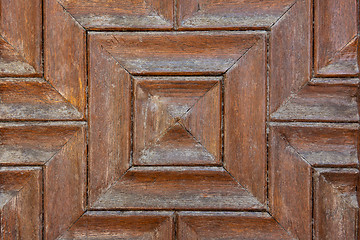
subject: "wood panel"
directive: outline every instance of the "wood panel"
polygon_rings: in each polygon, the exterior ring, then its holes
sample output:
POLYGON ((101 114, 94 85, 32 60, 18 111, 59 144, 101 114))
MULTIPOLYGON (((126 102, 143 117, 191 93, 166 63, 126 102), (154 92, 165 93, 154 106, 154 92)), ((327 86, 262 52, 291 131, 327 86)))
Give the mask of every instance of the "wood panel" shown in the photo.
POLYGON ((290 97, 292 93, 297 93, 299 89, 303 86, 310 80, 311 67, 311 30, 312 14, 310 0, 300 0, 295 3, 290 10, 286 12, 276 24, 272 28, 272 33, 269 40, 270 47, 269 52, 269 67, 271 71, 269 73, 269 107, 270 114, 274 112, 290 97))
POLYGON ((288 142, 286 137, 271 129, 269 138, 270 143, 269 156, 269 204, 270 210, 275 219, 287 230, 291 232, 293 236, 299 239, 311 239, 312 235, 311 223, 312 219, 312 209, 311 190, 312 182, 311 173, 312 175, 311 165, 302 158, 297 152, 288 142))
MULTIPOLYGON (((1 165, 31 165, 42 166, 44 175, 39 178, 43 179, 44 185, 41 190, 43 193, 43 200, 39 200, 40 202, 44 201, 44 209, 40 212, 44 212, 44 236, 48 239, 54 239, 58 234, 64 230, 82 214, 85 206, 86 162, 85 131, 83 123, 70 122, 60 123, 2 123, 0 127, 0 137, 1 141, 0 156, 0 161, 1 165)), ((32 202, 34 197, 31 196, 23 203, 28 207, 32 208, 32 202)), ((31 222, 25 219, 27 225, 31 222)), ((24 216, 31 213, 27 210, 23 211, 28 211, 24 216)), ((24 172, 18 171, 20 175, 24 172)))
POLYGON ((296 94, 292 94, 288 100, 275 112, 271 116, 272 120, 279 121, 306 121, 329 122, 359 122, 358 99, 358 79, 353 79, 349 81, 342 79, 313 79, 296 94))
POLYGON ((177 234, 179 240, 206 239, 250 239, 254 240, 258 239, 267 240, 274 239, 278 240, 293 239, 289 235, 268 213, 258 212, 179 212, 178 217, 178 229, 177 234))
POLYGON ((1 229, 0 234, 0 239, 42 239, 42 201, 41 197, 42 189, 42 172, 40 167, 0 167, 0 225, 1 229))
POLYGON ((139 211, 135 212, 127 211, 122 212, 114 211, 89 211, 84 214, 64 235, 59 238, 63 240, 78 239, 149 239, 170 240, 174 239, 173 230, 173 218, 171 212, 143 212, 139 211))
POLYGON ((357 52, 358 44, 358 21, 359 17, 358 12, 358 4, 356 0, 339 1, 333 0, 319 1, 321 0, 315 0, 315 18, 314 27, 315 33, 314 37, 315 49, 315 59, 314 66, 317 74, 323 76, 355 76, 359 72, 357 52))
POLYGON ((261 201, 265 201, 266 181, 266 133, 265 129, 266 113, 266 66, 265 57, 266 53, 265 42, 265 37, 249 50, 225 75, 224 84, 225 88, 224 93, 224 166, 232 175, 261 201))
POLYGON ((149 209, 166 210, 170 209, 183 210, 207 210, 211 209, 224 210, 263 210, 264 206, 259 202, 233 179, 223 168, 217 167, 151 167, 135 167, 130 170, 115 184, 92 205, 92 209, 129 209, 134 210, 149 209))
POLYGON ((29 1, 23 0, 16 0, 8 1, 2 0, 0 6, 0 76, 39 76, 42 71, 42 51, 41 47, 42 39, 42 0, 36 0, 29 1))
POLYGON ((84 117, 86 101, 86 34, 84 28, 69 15, 67 11, 59 4, 57 0, 46 0, 44 3, 44 56, 45 60, 44 69, 44 75, 47 81, 49 81, 65 99, 71 103, 84 117))
POLYGON ((263 1, 243 0, 220 1, 216 0, 177 0, 177 12, 178 10, 177 21, 180 29, 197 29, 201 28, 210 29, 221 29, 225 28, 232 29, 247 29, 251 28, 256 29, 268 29, 294 4, 295 0, 278 0, 274 1, 268 0, 263 1))
POLYGON ((314 219, 314 239, 357 239, 358 235, 359 213, 359 206, 356 194, 356 189, 358 185, 359 175, 358 169, 339 169, 335 168, 329 169, 316 169, 314 176, 315 187, 314 188, 314 202, 315 206, 314 219))
POLYGON ((156 75, 167 75, 171 74, 182 75, 220 75, 229 69, 258 39, 257 35, 252 33, 232 32, 166 32, 160 33, 154 32, 138 33, 134 32, 132 33, 117 33, 93 34, 93 39, 103 46, 126 70, 132 74, 139 75, 147 74, 156 75))
POLYGON ((0 119, 5 120, 67 120, 78 119, 82 117, 78 110, 65 99, 52 87, 48 83, 42 79, 36 78, 5 78, 0 80, 0 119))
POLYGON ((130 166, 130 159, 131 99, 131 78, 128 72, 110 55, 99 45, 93 41, 93 34, 89 38, 91 52, 89 62, 89 146, 89 202, 94 202, 100 193, 120 177, 130 166))
POLYGON ((91 30, 104 29, 109 30, 132 29, 171 29, 173 25, 173 0, 143 0, 121 1, 97 0, 93 0, 89 1, 85 0, 63 0, 59 1, 66 10, 84 27, 91 30))
POLYGON ((211 164, 219 164, 221 125, 221 108, 220 95, 221 85, 218 81, 222 78, 212 77, 160 77, 162 78, 135 77, 134 93, 134 165, 188 165, 211 164))
MULTIPOLYGON (((274 216, 279 222, 282 225, 300 239, 310 239, 311 235, 311 228, 312 211, 324 214, 319 221, 323 221, 320 226, 315 226, 317 232, 319 228, 326 228, 331 226, 333 219, 343 218, 338 215, 337 205, 334 201, 340 197, 334 191, 330 191, 331 187, 326 187, 320 178, 318 173, 316 173, 313 181, 313 171, 328 172, 324 170, 313 170, 313 167, 318 167, 323 169, 327 167, 358 167, 358 138, 359 140, 358 124, 336 124, 314 123, 272 123, 270 129, 269 188, 269 193, 270 209, 274 216), (322 200, 317 200, 316 204, 312 206, 312 195, 317 199, 321 191, 327 191, 327 196, 322 200), (315 190, 311 187, 314 183, 315 190), (323 211, 329 211, 328 215, 323 211), (335 214, 329 214, 332 210, 335 214), (324 204, 326 204, 326 210, 324 204)), ((344 170, 344 174, 340 174, 343 170, 334 170, 335 182, 339 180, 343 186, 342 178, 346 183, 349 178, 346 174, 347 170, 344 170)), ((334 234, 342 234, 341 226, 334 228, 334 234)), ((352 216, 347 216, 348 220, 343 221, 357 221, 353 214, 352 216)), ((352 173, 353 179, 358 177, 358 173, 352 173)), ((347 234, 357 234, 350 230, 347 234)), ((357 202, 356 198, 353 198, 353 202, 357 202)), ((339 210, 340 215, 344 213, 339 210)))

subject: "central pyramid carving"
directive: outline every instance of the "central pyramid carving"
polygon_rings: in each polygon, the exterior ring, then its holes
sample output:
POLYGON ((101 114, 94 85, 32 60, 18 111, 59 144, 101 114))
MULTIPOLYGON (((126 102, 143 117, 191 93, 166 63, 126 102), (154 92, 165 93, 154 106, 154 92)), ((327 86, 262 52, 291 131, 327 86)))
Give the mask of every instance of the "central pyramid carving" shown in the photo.
POLYGON ((208 77, 160 77, 151 79, 139 78, 135 78, 134 125, 134 165, 191 165, 212 164, 214 165, 219 163, 220 138, 220 103, 220 78, 208 77))

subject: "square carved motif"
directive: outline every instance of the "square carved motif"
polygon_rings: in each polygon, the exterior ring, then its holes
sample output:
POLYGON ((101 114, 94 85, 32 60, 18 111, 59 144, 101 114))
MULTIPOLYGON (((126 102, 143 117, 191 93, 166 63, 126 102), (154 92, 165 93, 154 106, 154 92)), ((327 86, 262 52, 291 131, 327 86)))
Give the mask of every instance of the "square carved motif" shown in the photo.
POLYGON ((133 161, 134 165, 174 165, 217 164, 220 162, 219 158, 220 154, 221 108, 220 96, 221 84, 221 77, 146 77, 142 78, 138 77, 133 80, 135 80, 134 98, 134 157, 133 161))

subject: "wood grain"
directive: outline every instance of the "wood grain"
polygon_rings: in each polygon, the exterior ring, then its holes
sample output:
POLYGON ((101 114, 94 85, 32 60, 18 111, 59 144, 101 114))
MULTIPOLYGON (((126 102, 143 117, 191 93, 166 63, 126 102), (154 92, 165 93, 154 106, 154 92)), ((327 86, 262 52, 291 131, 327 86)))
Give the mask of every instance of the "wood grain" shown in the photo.
POLYGON ((226 74, 224 80, 224 166, 235 178, 261 201, 265 201, 266 181, 266 133, 265 129, 266 113, 266 67, 265 58, 266 52, 264 35, 261 42, 261 40, 248 51, 226 74))
POLYGON ((34 69, 24 58, 24 57, 19 54, 16 49, 12 46, 4 39, 0 37, 0 76, 24 76, 28 75, 29 76, 35 74, 35 70, 34 69))
POLYGON ((162 210, 166 209, 187 210, 208 210, 212 209, 221 210, 262 210, 263 206, 232 178, 226 171, 219 167, 133 167, 115 184, 90 207, 93 209, 128 209, 134 210, 151 209, 162 210))
POLYGON ((329 169, 324 168, 320 169, 315 169, 315 173, 314 180, 315 184, 314 191, 314 239, 357 239, 359 216, 359 206, 356 194, 356 189, 358 185, 359 175, 358 169, 339 169, 335 168, 329 169))
POLYGON ((328 82, 324 84, 324 81, 320 82, 316 80, 303 87, 297 94, 292 94, 288 100, 275 112, 271 114, 271 119, 277 121, 307 121, 330 122, 359 122, 358 99, 358 84, 350 84, 342 80, 344 79, 331 79, 331 83, 328 82))
POLYGON ((63 8, 58 2, 57 0, 46 0, 44 4, 44 9, 45 15, 44 20, 44 56, 45 60, 44 69, 44 73, 46 80, 50 82, 52 86, 56 88, 59 93, 83 114, 84 117, 86 102, 86 35, 85 31, 63 8))
POLYGON ((55 123, 2 123, 0 126, 0 165, 42 165, 48 162, 68 141, 75 133, 79 128, 76 126, 72 126, 67 124, 55 123))
POLYGON ((272 34, 270 35, 269 66, 271 70, 269 73, 269 109, 271 115, 274 112, 290 97, 292 93, 297 93, 299 89, 307 83, 310 79, 311 51, 311 24, 312 20, 311 15, 311 5, 309 0, 299 0, 291 8, 272 28, 272 34))
POLYGON ((76 220, 82 215, 85 209, 86 199, 86 141, 85 128, 79 125, 77 131, 61 149, 60 151, 47 162, 44 168, 44 223, 45 239, 54 239, 60 235, 65 230, 76 220))
POLYGON ((275 1, 267 0, 263 1, 257 0, 219 0, 177 0, 177 11, 178 9, 177 20, 179 25, 179 29, 242 29, 265 29, 269 28, 294 4, 295 0, 279 0, 275 1))
POLYGON ((278 240, 293 239, 268 213, 258 212, 179 212, 178 217, 178 229, 177 234, 179 240, 206 239, 231 239, 254 240, 258 239, 265 240, 275 239, 278 240))
POLYGON ((160 32, 144 32, 142 33, 101 33, 93 35, 96 40, 131 74, 140 75, 146 74, 157 75, 218 75, 223 73, 231 67, 259 38, 252 33, 232 32, 160 32))
POLYGON ((134 165, 187 165, 214 164, 219 163, 220 139, 220 130, 221 126, 220 119, 220 88, 217 84, 221 78, 213 77, 158 77, 154 78, 146 77, 136 77, 134 91, 135 98, 134 103, 134 165))
POLYGON ((88 211, 59 239, 63 240, 78 239, 149 239, 170 240, 174 239, 173 234, 173 222, 172 213, 168 212, 143 212, 139 211, 135 212, 124 211, 126 212, 110 211, 88 211))
POLYGON ((357 62, 358 28, 358 8, 357 1, 353 0, 350 0, 342 2, 334 0, 323 1, 317 0, 314 2, 315 10, 315 16, 314 27, 315 59, 314 66, 317 74, 323 76, 339 76, 350 75, 355 76, 359 71, 357 62))
POLYGON ((104 30, 139 29, 171 29, 173 24, 173 0, 150 0, 142 1, 144 0, 122 1, 100 0, 93 0, 89 1, 85 0, 62 0, 59 1, 62 5, 81 25, 90 30, 95 30, 100 29, 104 30))
POLYGON ((1 1, 0 10, 0 62, 0 76, 15 76, 38 75, 42 72, 42 53, 41 45, 42 43, 42 0, 36 0, 29 1, 25 0, 13 0, 11 1, 1 1))
POLYGON ((0 120, 67 120, 78 119, 82 117, 81 113, 66 100, 53 88, 44 80, 37 78, 4 78, 0 80, 0 120))
POLYGON ((37 167, 0 167, 0 225, 1 229, 0 234, 0 239, 33 239, 35 240, 42 239, 42 202, 41 198, 42 186, 42 175, 41 168, 37 167))
POLYGON ((131 79, 129 73, 125 70, 99 45, 93 41, 93 35, 89 35, 89 39, 91 52, 89 62, 89 202, 95 201, 101 192, 117 180, 129 168, 130 162, 131 98, 131 79))
POLYGON ((269 155, 269 207, 273 217, 287 230, 292 233, 290 234, 299 239, 311 239, 312 235, 311 227, 312 215, 312 201, 311 197, 312 177, 311 165, 305 161, 289 143, 286 138, 274 129, 271 127, 269 139, 270 144, 269 155))
POLYGON ((273 124, 279 132, 284 135, 288 142, 296 151, 304 159, 313 166, 318 167, 359 167, 357 147, 359 142, 358 124, 311 124, 299 124, 293 123, 295 124, 273 124))

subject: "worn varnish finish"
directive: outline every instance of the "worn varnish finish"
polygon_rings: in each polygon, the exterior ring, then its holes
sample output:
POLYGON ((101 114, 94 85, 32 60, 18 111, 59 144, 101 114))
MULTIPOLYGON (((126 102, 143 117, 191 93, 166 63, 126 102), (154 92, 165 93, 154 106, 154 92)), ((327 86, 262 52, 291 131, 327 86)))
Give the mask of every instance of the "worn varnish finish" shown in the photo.
POLYGON ((10 1, 2 0, 0 3, 0 77, 19 76, 33 76, 40 75, 42 70, 41 62, 42 58, 41 54, 42 50, 41 46, 42 38, 42 0, 33 0, 29 1, 25 0, 14 0, 10 1))
POLYGON ((0 81, 0 119, 5 120, 69 120, 81 118, 82 116, 74 106, 73 106, 50 85, 42 79, 36 78, 2 78, 0 81))
POLYGON ((221 78, 215 77, 179 77, 143 78, 136 77, 134 85, 134 161, 134 165, 187 165, 210 164, 219 164, 220 160, 221 112, 221 78))
POLYGON ((131 169, 98 200, 92 207, 94 209, 130 209, 134 210, 145 209, 163 209, 194 210, 198 209, 207 210, 214 210, 218 209, 223 210, 260 210, 264 209, 262 205, 232 178, 226 171, 219 167, 206 168, 194 167, 135 167, 131 169))
POLYGON ((84 0, 60 0, 61 5, 84 27, 91 30, 102 29, 108 30, 133 29, 168 29, 172 28, 173 22, 173 0, 154 0, 114 1, 94 0, 90 1, 84 0))
POLYGON ((0 225, 1 229, 0 234, 0 239, 32 239, 37 240, 42 238, 42 202, 41 198, 42 190, 42 172, 40 167, 0 167, 0 225))
POLYGON ((358 235, 359 213, 359 205, 357 200, 356 189, 358 187, 359 175, 359 169, 339 169, 335 168, 327 169, 322 169, 316 169, 314 176, 314 193, 315 191, 314 200, 315 207, 314 218, 314 233, 315 239, 356 239, 358 235))
POLYGON ((317 74, 323 76, 355 76, 359 71, 357 62, 358 34, 358 21, 359 17, 358 8, 358 2, 355 0, 342 1, 330 0, 323 1, 319 0, 315 0, 315 29, 315 33, 314 37, 315 43, 315 59, 314 66, 317 74))
POLYGON ((200 239, 257 239, 268 240, 273 239, 279 240, 292 239, 285 230, 280 227, 277 223, 268 213, 258 212, 180 212, 178 215, 178 225, 177 232, 179 239, 185 240, 200 239))
POLYGON ((116 211, 89 211, 82 216, 64 235, 59 238, 63 240, 78 239, 149 239, 170 240, 174 239, 173 235, 174 225, 174 218, 172 212, 162 212, 122 211, 124 212, 116 211))
POLYGON ((358 6, 357 0, 140 0, 124 1, 102 0, 0 0, 0 156, 0 238, 11 239, 175 239, 357 239, 359 235, 359 147, 358 6))
POLYGON ((267 0, 263 1, 241 0, 222 1, 214 0, 177 0, 177 11, 178 9, 177 21, 180 29, 199 29, 203 28, 208 29, 219 29, 223 28, 236 29, 246 29, 250 28, 255 29, 266 29, 273 25, 296 1, 292 0, 283 0, 275 1, 267 0))

